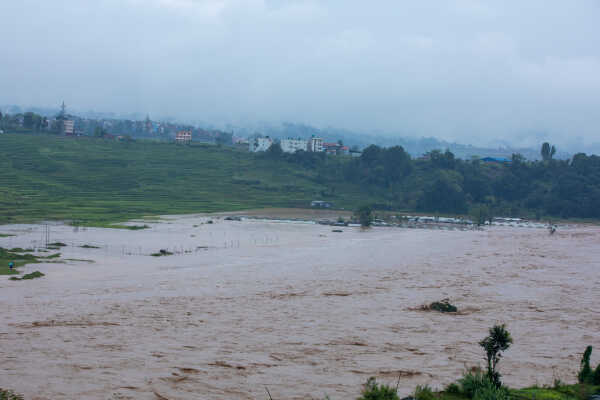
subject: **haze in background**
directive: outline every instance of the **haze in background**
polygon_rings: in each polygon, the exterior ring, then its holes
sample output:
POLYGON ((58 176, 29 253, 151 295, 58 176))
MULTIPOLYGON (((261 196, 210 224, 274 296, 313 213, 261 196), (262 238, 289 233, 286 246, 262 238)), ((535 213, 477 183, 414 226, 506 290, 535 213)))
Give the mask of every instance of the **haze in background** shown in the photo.
POLYGON ((63 100, 75 108, 175 117, 187 121, 248 126, 294 121, 321 127, 330 126, 392 136, 434 136, 445 140, 489 146, 504 143, 516 146, 536 146, 546 139, 572 151, 586 151, 600 135, 600 3, 596 1, 473 1, 465 0, 400 2, 395 0, 370 2, 345 0, 310 1, 290 0, 24 0, 0 2, 2 49, 0 67, 0 104, 55 106, 63 100))

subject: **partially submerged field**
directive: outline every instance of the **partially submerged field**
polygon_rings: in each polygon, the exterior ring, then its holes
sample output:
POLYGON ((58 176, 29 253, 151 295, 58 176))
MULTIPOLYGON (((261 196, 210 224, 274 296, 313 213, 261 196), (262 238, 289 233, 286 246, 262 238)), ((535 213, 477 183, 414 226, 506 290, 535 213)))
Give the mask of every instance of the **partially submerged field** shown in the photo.
MULTIPOLYGON (((600 228, 580 226, 561 229, 551 237, 546 230, 501 227, 480 231, 454 231, 375 228, 365 232, 355 227, 335 234, 330 227, 304 223, 290 223, 255 220, 231 221, 205 216, 191 216, 139 222, 151 227, 138 231, 60 226, 51 227, 51 240, 68 244, 60 250, 65 260, 90 259, 96 263, 71 261, 64 264, 36 264, 21 271, 41 270, 46 277, 19 283, 0 278, 2 305, 0 309, 0 385, 35 399, 198 399, 265 399, 265 384, 275 399, 356 398, 368 376, 394 385, 400 375, 400 393, 407 395, 418 383, 440 388, 460 377, 466 366, 484 363, 478 343, 494 323, 506 323, 515 341, 499 366, 506 383, 513 387, 552 383, 555 378, 573 383, 585 345, 600 347, 600 321, 597 310, 600 250, 600 228), (419 306, 447 298, 460 309, 455 315, 424 311, 419 306), (174 255, 151 257, 162 248, 174 255)), ((2 226, 2 232, 17 235, 0 238, 2 248, 41 246, 44 227, 35 225, 2 226)), ((597 353, 593 355, 593 366, 599 362, 597 353)))

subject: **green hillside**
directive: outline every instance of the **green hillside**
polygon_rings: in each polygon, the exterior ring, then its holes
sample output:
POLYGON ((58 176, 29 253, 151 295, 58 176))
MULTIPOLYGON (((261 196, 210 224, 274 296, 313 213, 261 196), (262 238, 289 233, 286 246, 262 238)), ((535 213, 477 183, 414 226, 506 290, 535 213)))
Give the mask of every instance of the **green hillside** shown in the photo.
POLYGON ((528 161, 516 153, 509 161, 458 160, 451 152, 431 151, 426 159, 411 159, 402 147, 381 148, 373 145, 366 148, 360 157, 336 156, 302 151, 286 155, 277 144, 264 153, 254 154, 234 147, 204 144, 184 145, 146 140, 126 141, 87 137, 70 137, 21 133, 0 135, 0 223, 53 219, 72 220, 84 224, 100 225, 147 215, 226 211, 270 207, 307 207, 311 200, 328 200, 338 208, 354 209, 365 203, 376 209, 455 215, 469 214, 479 222, 494 216, 508 216, 540 219, 557 218, 599 219, 600 212, 600 156, 577 154, 570 160, 554 160, 550 154, 542 161, 528 161))
POLYGON ((147 141, 126 142, 89 138, 68 138, 49 135, 5 134, 0 136, 0 223, 6 223, 46 219, 66 219, 88 224, 101 224, 147 215, 223 211, 263 207, 290 207, 307 206, 312 199, 326 197, 341 207, 368 200, 360 194, 358 185, 340 185, 339 194, 323 183, 317 172, 300 166, 259 156, 229 147, 206 145, 183 146, 147 141))

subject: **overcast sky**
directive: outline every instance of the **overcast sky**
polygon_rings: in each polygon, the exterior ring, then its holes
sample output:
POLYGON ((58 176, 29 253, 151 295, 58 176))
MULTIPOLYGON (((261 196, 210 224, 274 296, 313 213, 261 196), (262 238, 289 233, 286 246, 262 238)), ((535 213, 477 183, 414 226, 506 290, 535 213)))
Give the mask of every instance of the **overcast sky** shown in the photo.
POLYGON ((549 139, 560 144, 600 142, 600 0, 520 0, 516 1, 426 0, 405 1, 297 0, 0 0, 0 104, 55 106, 63 100, 74 108, 100 111, 133 112, 216 123, 277 122, 286 121, 408 136, 431 136, 479 145, 506 139, 518 145, 549 139))

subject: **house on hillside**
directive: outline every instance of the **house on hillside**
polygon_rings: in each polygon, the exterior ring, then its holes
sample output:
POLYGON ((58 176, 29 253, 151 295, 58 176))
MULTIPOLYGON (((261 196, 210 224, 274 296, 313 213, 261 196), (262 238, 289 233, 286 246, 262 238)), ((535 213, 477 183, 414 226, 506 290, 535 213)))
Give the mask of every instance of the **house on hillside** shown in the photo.
POLYGON ((176 133, 176 135, 175 140, 177 144, 188 144, 191 142, 192 138, 192 132, 188 130, 181 130, 176 133))
POLYGON ((263 138, 256 138, 252 140, 250 140, 249 145, 249 151, 252 152, 258 152, 265 151, 269 149, 273 143, 272 139, 268 136, 263 138))
POLYGON ((73 136, 74 134, 74 121, 72 120, 64 120, 63 123, 63 130, 65 135, 69 136, 73 136))
POLYGON ((487 163, 506 164, 510 164, 513 162, 510 159, 502 157, 485 157, 480 160, 487 163))
POLYGON ((307 151, 308 147, 308 143, 306 140, 298 139, 293 139, 289 138, 287 139, 282 139, 280 143, 283 152, 290 153, 294 153, 300 150, 307 151))
POLYGON ((338 155, 345 154, 349 154, 350 150, 348 146, 345 146, 339 143, 323 143, 323 146, 324 150, 327 154, 338 155))
POLYGON ((333 204, 331 202, 316 200, 315 200, 311 202, 311 207, 316 208, 329 208, 333 207, 333 204))
POLYGON ((323 142, 323 147, 324 151, 328 154, 333 154, 333 155, 337 154, 339 148, 342 146, 337 143, 329 143, 325 142, 324 144, 323 142))
POLYGON ((323 139, 321 138, 315 137, 313 136, 308 143, 308 151, 315 152, 323 152, 323 139))

